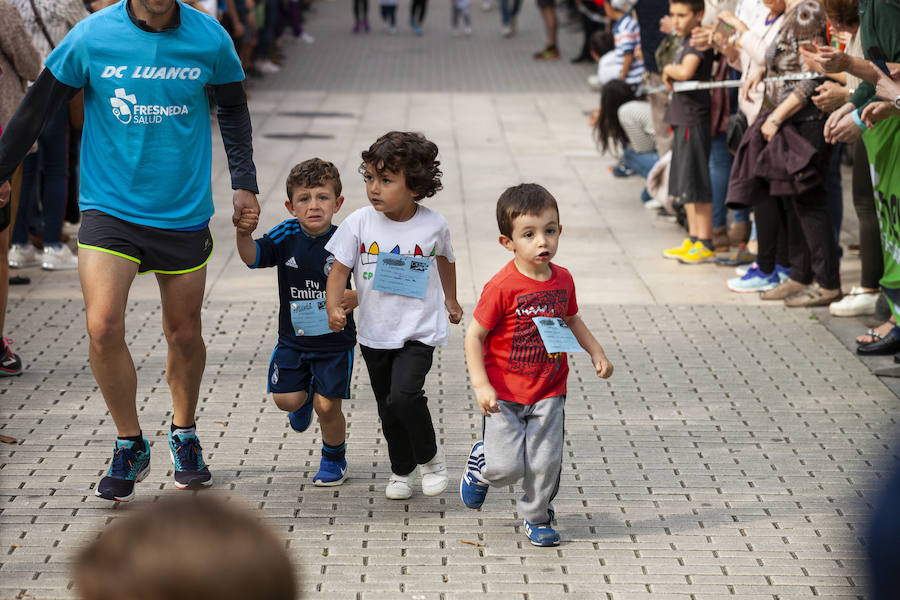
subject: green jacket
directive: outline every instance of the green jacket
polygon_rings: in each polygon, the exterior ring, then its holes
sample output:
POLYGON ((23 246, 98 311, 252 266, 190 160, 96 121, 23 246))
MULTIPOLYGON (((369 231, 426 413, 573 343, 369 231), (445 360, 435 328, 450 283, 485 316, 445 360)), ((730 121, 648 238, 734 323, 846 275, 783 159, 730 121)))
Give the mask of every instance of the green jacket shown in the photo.
MULTIPOLYGON (((871 60, 869 53, 870 48, 879 47, 888 62, 900 62, 900 0, 859 0, 860 26, 859 32, 864 56, 867 60, 871 60)), ((875 97, 875 86, 866 82, 862 82, 850 100, 857 108, 861 108, 872 101, 875 97)))

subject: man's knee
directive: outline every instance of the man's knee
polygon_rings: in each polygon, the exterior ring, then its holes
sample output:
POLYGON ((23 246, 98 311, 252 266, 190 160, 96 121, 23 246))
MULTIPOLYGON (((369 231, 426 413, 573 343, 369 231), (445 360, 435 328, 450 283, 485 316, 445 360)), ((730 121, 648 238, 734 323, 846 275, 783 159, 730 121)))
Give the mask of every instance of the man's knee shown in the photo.
POLYGON ((96 351, 103 352, 109 349, 118 349, 125 339, 125 325, 123 319, 106 316, 99 316, 93 317, 88 314, 87 325, 87 330, 91 344, 96 351))
POLYGON ((164 333, 169 346, 184 347, 190 347, 202 341, 202 333, 200 315, 198 314, 194 317, 182 319, 175 322, 164 324, 164 333))

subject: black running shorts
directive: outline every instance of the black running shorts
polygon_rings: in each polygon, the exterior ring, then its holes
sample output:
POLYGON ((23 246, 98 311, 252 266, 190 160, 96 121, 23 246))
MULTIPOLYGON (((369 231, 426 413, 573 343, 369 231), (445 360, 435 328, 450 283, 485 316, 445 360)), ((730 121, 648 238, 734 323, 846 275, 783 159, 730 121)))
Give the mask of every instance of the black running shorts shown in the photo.
POLYGON ((78 249, 97 250, 118 256, 137 263, 139 273, 184 274, 204 267, 212 254, 214 243, 209 227, 194 231, 179 231, 162 229, 131 223, 97 210, 82 211, 82 220, 78 235, 78 249))

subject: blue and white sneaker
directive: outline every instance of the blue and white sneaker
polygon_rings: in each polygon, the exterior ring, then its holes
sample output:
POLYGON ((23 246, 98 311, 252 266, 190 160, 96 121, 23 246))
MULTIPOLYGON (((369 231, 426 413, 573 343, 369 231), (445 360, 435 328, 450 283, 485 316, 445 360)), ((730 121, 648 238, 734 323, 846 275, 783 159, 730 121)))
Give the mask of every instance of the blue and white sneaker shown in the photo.
POLYGON ((202 450, 194 428, 190 429, 178 429, 174 432, 170 432, 168 437, 171 457, 174 467, 174 474, 175 486, 179 489, 198 489, 212 486, 212 477, 202 457, 202 450))
POLYGON ((483 441, 477 441, 472 448, 468 460, 467 466, 462 475, 459 490, 461 499, 466 506, 473 509, 481 508, 489 488, 488 483, 484 482, 481 477, 481 472, 485 465, 483 445, 483 441))
POLYGON ((147 441, 142 438, 143 449, 138 448, 136 442, 125 440, 116 440, 114 454, 106 476, 101 479, 95 490, 95 495, 102 498, 119 502, 127 502, 134 498, 134 484, 143 480, 150 473, 150 450, 147 441))
POLYGON ((307 394, 306 402, 298 409, 288 413, 288 417, 291 427, 298 432, 303 432, 307 430, 311 423, 314 405, 314 394, 311 387, 307 394))
POLYGON ((551 527, 550 522, 532 524, 525 519, 524 524, 526 533, 532 545, 543 547, 559 546, 559 536, 555 530, 551 527))
POLYGON ((776 274, 777 272, 779 279, 779 283, 789 279, 791 271, 791 267, 784 267, 780 265, 776 264, 775 269, 776 274))
POLYGON ((335 461, 322 456, 319 469, 313 478, 314 485, 322 487, 338 486, 342 484, 347 477, 347 463, 346 459, 335 461))
POLYGON ((777 271, 767 274, 761 271, 757 263, 753 263, 744 275, 738 278, 729 279, 726 284, 729 290, 739 293, 746 293, 766 291, 772 289, 777 286, 780 281, 777 271))

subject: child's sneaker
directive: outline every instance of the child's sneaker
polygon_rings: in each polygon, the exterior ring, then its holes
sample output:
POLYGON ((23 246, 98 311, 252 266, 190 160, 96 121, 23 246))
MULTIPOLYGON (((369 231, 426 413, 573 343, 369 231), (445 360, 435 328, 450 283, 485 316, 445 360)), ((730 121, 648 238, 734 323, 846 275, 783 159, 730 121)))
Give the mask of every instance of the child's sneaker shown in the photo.
POLYGON ((618 178, 622 178, 629 177, 636 173, 629 167, 623 163, 620 163, 610 168, 610 171, 614 177, 618 178))
POLYGON ((95 491, 95 495, 102 498, 119 502, 127 502, 134 498, 134 484, 143 480, 150 473, 150 450, 147 441, 142 438, 143 449, 138 448, 136 442, 127 440, 117 440, 114 449, 114 454, 107 473, 99 482, 95 491))
POLYGON ((2 348, 2 352, 0 352, 0 377, 21 375, 22 371, 22 362, 20 357, 13 353, 10 345, 13 341, 5 337, 0 340, 0 348, 2 348))
POLYGON ((698 240, 683 256, 679 256, 678 259, 682 264, 699 264, 707 262, 714 261, 716 255, 714 251, 698 240))
POLYGON ((202 457, 202 450, 194 428, 190 429, 176 429, 176 432, 170 432, 168 437, 171 457, 174 465, 174 474, 175 486, 179 489, 197 489, 212 486, 212 477, 202 457))
POLYGON ((322 487, 338 486, 342 484, 347 477, 347 460, 343 459, 339 461, 331 460, 324 456, 321 457, 319 470, 313 478, 314 485, 322 487))
POLYGON ((303 432, 307 430, 311 423, 314 405, 314 393, 310 389, 307 393, 306 402, 298 409, 288 413, 289 422, 292 428, 298 432, 303 432))
POLYGON ((445 462, 445 456, 442 447, 438 445, 436 454, 430 461, 419 466, 423 494, 427 496, 435 496, 440 494, 446 489, 448 482, 448 475, 445 462))
POLYGON ((670 248, 662 251, 663 258, 674 259, 678 259, 686 254, 693 246, 693 244, 689 238, 685 238, 680 246, 670 248))
POLYGON ((475 509, 481 508, 490 486, 481 479, 481 473, 485 464, 483 446, 483 441, 477 441, 472 448, 468 460, 467 466, 462 475, 460 483, 460 498, 467 507, 475 509))
POLYGON ((550 522, 532 524, 525 519, 524 524, 526 533, 532 545, 543 547, 559 546, 559 536, 555 530, 551 527, 550 522))
POLYGON ((780 281, 777 274, 773 269, 773 272, 768 274, 762 272, 757 263, 753 263, 750 268, 742 277, 729 279, 726 284, 729 290, 739 293, 747 293, 765 291, 774 288, 780 281))
POLYGON ((366 18, 363 23, 363 28, 366 33, 369 33, 370 31, 370 25, 368 20, 366 18))
POLYGON ((412 488, 411 484, 413 478, 412 474, 404 476, 392 473, 388 483, 385 489, 385 494, 388 499, 403 500, 412 497, 412 488))
POLYGON ((358 22, 356 22, 353 27, 352 32, 353 33, 355 34, 360 32, 361 28, 361 24, 358 22))
POLYGON ((536 60, 557 60, 560 58, 560 54, 557 48, 553 47, 548 47, 534 54, 533 57, 536 60))

